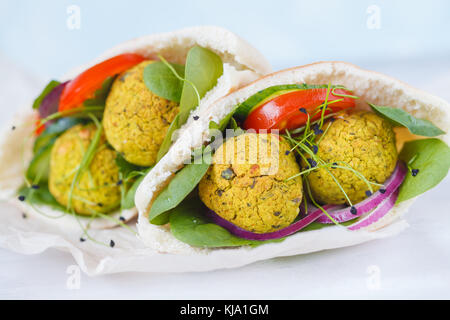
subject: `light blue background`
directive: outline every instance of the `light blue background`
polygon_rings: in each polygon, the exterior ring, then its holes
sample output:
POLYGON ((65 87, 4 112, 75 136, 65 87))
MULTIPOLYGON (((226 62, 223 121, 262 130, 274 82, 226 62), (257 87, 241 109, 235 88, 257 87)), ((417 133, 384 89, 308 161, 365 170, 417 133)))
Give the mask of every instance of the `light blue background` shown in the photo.
POLYGON ((373 0, 348 1, 252 0, 169 0, 149 1, 127 0, 122 1, 78 0, 0 0, 0 53, 37 76, 47 78, 60 76, 73 67, 89 61, 109 47, 128 39, 151 33, 168 31, 188 26, 213 24, 228 28, 249 41, 265 55, 276 69, 322 60, 344 60, 364 65, 369 61, 385 62, 427 60, 450 61, 450 1, 444 0, 425 1, 373 0), (65 25, 68 18, 67 7, 74 4, 81 8, 81 29, 72 31, 65 25), (381 10, 381 30, 371 30, 366 26, 368 17, 367 8, 371 5, 377 5, 381 10))

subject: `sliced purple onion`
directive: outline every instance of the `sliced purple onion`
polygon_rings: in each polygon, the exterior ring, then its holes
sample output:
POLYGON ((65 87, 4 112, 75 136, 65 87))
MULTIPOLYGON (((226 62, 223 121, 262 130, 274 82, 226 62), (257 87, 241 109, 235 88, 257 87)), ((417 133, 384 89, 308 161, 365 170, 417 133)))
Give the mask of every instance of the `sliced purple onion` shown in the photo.
POLYGON ((350 230, 357 230, 368 226, 378 221, 382 218, 394 207, 399 194, 399 188, 394 192, 389 197, 366 217, 354 224, 347 228, 350 230))
MULTIPOLYGON (((229 232, 238 237, 250 240, 259 240, 257 241, 272 240, 282 238, 290 235, 301 230, 316 220, 325 213, 320 209, 315 209, 310 213, 300 220, 282 229, 273 232, 267 233, 256 233, 243 229, 239 227, 227 220, 221 217, 212 210, 208 209, 207 213, 214 223, 228 230, 229 232)), ((329 210, 329 206, 325 205, 327 206, 323 206, 324 210, 329 210)))
POLYGON ((41 103, 39 107, 39 114, 41 119, 47 118, 49 116, 54 113, 58 112, 59 103, 60 97, 62 93, 63 90, 69 81, 62 83, 57 86, 50 91, 44 98, 41 103))
MULTIPOLYGON (((394 193, 399 187, 403 181, 407 173, 407 167, 400 161, 398 161, 393 173, 386 181, 384 184, 385 188, 384 187, 385 192, 380 192, 381 189, 366 199, 353 206, 357 211, 356 215, 351 213, 351 207, 346 207, 342 209, 340 206, 334 206, 327 211, 328 214, 340 223, 355 219, 373 210, 394 193)), ((332 224, 333 222, 325 215, 320 216, 316 222, 327 224, 332 224)))

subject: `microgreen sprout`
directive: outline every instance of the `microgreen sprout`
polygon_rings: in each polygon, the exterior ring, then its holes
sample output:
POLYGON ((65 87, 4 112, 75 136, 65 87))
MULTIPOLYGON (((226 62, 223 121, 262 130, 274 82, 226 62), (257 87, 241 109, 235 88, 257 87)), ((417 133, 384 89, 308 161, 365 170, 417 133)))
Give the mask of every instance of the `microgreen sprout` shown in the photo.
MULTIPOLYGON (((316 170, 323 170, 329 175, 339 188, 350 208, 352 214, 357 214, 357 210, 350 199, 345 190, 331 169, 338 169, 350 171, 367 185, 366 195, 369 196, 373 194, 374 190, 374 186, 382 187, 383 185, 369 181, 359 172, 346 162, 342 161, 338 161, 331 163, 326 162, 319 156, 319 145, 330 129, 332 120, 343 111, 333 113, 329 106, 335 103, 342 101, 346 98, 358 99, 359 97, 353 95, 338 93, 334 90, 341 89, 351 92, 351 91, 342 86, 333 86, 329 83, 327 89, 326 97, 324 102, 313 110, 311 114, 307 113, 307 120, 304 126, 298 128, 290 131, 286 129, 283 136, 291 145, 290 153, 295 151, 305 165, 304 169, 285 180, 288 181, 301 176, 304 182, 309 199, 314 205, 324 211, 330 219, 336 224, 338 224, 317 202, 314 198, 307 176, 316 170), (343 98, 338 100, 329 101, 330 93, 335 96, 343 98), (314 122, 310 120, 320 114, 320 118, 314 122), (329 124, 324 127, 326 119, 330 119, 329 124), (327 110, 332 112, 326 115, 327 110)), ((307 207, 306 200, 305 201, 305 209, 307 207)), ((300 108, 301 111, 305 108, 300 108)))

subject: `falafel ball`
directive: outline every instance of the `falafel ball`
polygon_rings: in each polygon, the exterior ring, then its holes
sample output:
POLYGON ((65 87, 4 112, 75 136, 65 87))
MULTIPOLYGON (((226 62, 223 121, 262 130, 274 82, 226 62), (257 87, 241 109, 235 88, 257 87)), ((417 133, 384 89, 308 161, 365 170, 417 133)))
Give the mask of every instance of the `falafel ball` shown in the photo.
MULTIPOLYGON (((72 207, 76 213, 84 215, 89 215, 99 212, 106 213, 111 211, 119 206, 121 199, 120 187, 118 186, 119 176, 119 169, 115 161, 117 153, 106 145, 106 140, 103 134, 89 166, 78 178, 78 183, 74 186, 72 198, 72 207)), ((93 123, 85 125, 80 124, 71 128, 64 133, 56 140, 51 152, 49 180, 49 189, 51 193, 60 204, 67 207, 70 189, 78 167, 80 165, 84 155, 95 134, 98 129, 93 123)))
POLYGON ((223 218, 246 230, 257 233, 265 233, 275 231, 290 225, 298 215, 302 196, 302 182, 300 177, 285 181, 299 172, 299 167, 293 154, 289 152, 290 147, 287 142, 277 135, 273 134, 246 133, 229 139, 219 147, 213 157, 213 163, 199 184, 199 195, 204 204, 223 218))
POLYGON ((171 123, 180 110, 178 104, 158 96, 151 92, 144 83, 143 76, 144 68, 149 65, 153 61, 145 61, 122 73, 117 77, 112 86, 106 101, 103 122, 107 140, 112 145, 114 149, 121 153, 126 160, 131 163, 142 166, 150 166, 155 164, 159 148, 163 141, 167 131, 171 123))
MULTIPOLYGON (((325 132, 317 137, 318 145, 318 157, 329 164, 336 163, 340 166, 348 165, 366 178, 370 182, 381 184, 392 174, 397 162, 397 152, 394 132, 391 123, 372 112, 364 111, 359 111, 351 113, 346 113, 339 116, 333 121, 329 121, 324 127, 325 132)), ((308 180, 315 200, 321 203, 334 204, 348 204, 343 193, 329 172, 323 168, 319 168, 308 175, 308 180)), ((335 168, 328 168, 341 185, 353 204, 360 202, 370 194, 368 186, 359 176, 350 170, 335 168)), ((375 185, 371 185, 374 191, 380 188, 375 185)))

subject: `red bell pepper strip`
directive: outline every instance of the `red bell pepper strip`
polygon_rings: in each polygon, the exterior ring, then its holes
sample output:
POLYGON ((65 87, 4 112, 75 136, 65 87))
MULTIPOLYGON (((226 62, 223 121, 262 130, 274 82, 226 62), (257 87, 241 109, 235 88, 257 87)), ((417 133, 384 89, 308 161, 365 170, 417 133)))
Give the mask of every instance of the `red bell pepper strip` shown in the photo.
POLYGON ((337 88, 331 90, 327 88, 315 88, 313 89, 299 90, 280 95, 258 107, 248 115, 243 125, 244 129, 253 129, 257 130, 266 129, 291 130, 305 125, 309 115, 311 121, 321 118, 321 112, 318 108, 327 101, 327 107, 325 114, 337 112, 349 108, 355 107, 355 99, 348 90, 337 88), (327 97, 327 90, 328 92, 328 100, 327 97))
POLYGON ((145 60, 143 56, 136 54, 129 53, 119 55, 104 61, 88 69, 69 82, 64 89, 60 98, 58 111, 64 111, 79 107, 85 100, 91 98, 98 89, 100 89, 103 83, 107 78, 123 72, 145 60))

